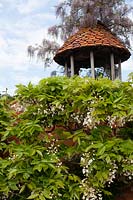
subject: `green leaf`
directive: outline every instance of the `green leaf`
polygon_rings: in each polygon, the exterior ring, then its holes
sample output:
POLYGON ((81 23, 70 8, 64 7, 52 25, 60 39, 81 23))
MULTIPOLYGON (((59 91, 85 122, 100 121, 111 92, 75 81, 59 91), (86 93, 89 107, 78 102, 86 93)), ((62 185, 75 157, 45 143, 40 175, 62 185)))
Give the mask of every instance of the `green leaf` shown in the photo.
POLYGON ((9 185, 10 189, 15 191, 18 190, 18 187, 17 187, 15 182, 11 181, 10 183, 9 181, 9 185))
POLYGON ((39 195, 39 200, 44 200, 47 199, 43 196, 45 195, 39 195))
POLYGON ((11 179, 14 175, 15 177, 18 171, 17 169, 11 169, 9 172, 8 179, 11 179))
POLYGON ((45 189, 42 194, 43 194, 44 198, 47 197, 45 198, 51 199, 50 192, 48 189, 45 189))
POLYGON ((37 170, 37 171, 41 172, 43 167, 42 164, 37 164, 39 165, 35 165, 33 169, 33 171, 37 170))
POLYGON ((42 158, 43 156, 43 155, 41 151, 37 150, 36 151, 42 158))
POLYGON ((19 193, 21 194, 25 189, 26 185, 23 185, 20 190, 19 193))
POLYGON ((85 152, 88 152, 89 150, 94 148, 95 149, 101 148, 103 145, 102 143, 98 143, 96 144, 92 144, 88 146, 85 150, 85 152))
POLYGON ((29 173, 24 173, 23 176, 24 180, 29 180, 27 179, 31 176, 30 175, 29 173))
POLYGON ((36 186, 32 181, 31 183, 27 184, 27 186, 32 192, 34 188, 35 190, 36 186))
POLYGON ((38 197, 39 195, 37 192, 36 194, 32 194, 26 199, 34 199, 38 197))
POLYGON ((103 147, 98 149, 98 151, 96 155, 98 156, 103 155, 106 149, 106 147, 104 145, 103 147))
POLYGON ((61 188, 64 188, 64 184, 65 185, 63 181, 59 180, 57 180, 55 184, 61 188))
POLYGON ((105 158, 107 163, 110 163, 111 159, 110 161, 110 156, 109 155, 105 158))

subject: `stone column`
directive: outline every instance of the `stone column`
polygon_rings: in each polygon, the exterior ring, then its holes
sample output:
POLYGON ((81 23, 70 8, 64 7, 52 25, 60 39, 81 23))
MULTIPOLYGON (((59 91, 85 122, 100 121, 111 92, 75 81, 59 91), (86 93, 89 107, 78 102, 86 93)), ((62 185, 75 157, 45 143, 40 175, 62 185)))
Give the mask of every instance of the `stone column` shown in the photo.
POLYGON ((122 76, 121 67, 121 60, 119 60, 118 67, 118 76, 120 80, 122 80, 122 76))
POLYGON ((92 50, 90 53, 90 60, 91 70, 91 74, 92 78, 95 78, 95 73, 94 60, 94 54, 92 50))
POLYGON ((114 80, 115 80, 115 69, 114 58, 114 54, 112 52, 110 56, 111 66, 111 79, 114 80))
POLYGON ((65 62, 64 71, 64 75, 67 76, 68 76, 68 73, 67 62, 65 62))
POLYGON ((71 54, 70 59, 71 72, 71 77, 74 76, 74 58, 71 54))

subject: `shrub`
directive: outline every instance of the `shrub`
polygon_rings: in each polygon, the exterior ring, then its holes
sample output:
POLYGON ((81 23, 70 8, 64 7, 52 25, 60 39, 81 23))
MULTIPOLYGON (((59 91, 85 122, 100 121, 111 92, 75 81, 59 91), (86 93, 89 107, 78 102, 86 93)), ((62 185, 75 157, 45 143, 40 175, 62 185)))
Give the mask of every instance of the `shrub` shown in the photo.
POLYGON ((6 114, 1 115, 1 132, 1 140, 0 145, 1 149, 0 170, 0 199, 20 200, 27 199, 43 200, 47 199, 64 200, 89 199, 93 200, 98 199, 113 199, 119 186, 129 185, 133 184, 133 89, 131 83, 127 82, 122 82, 117 80, 113 82, 105 78, 96 80, 85 78, 75 77, 71 78, 61 77, 52 77, 40 81, 38 85, 32 85, 30 82, 27 86, 21 85, 17 85, 17 94, 14 102, 2 105, 2 98, 1 101, 1 112, 6 114))

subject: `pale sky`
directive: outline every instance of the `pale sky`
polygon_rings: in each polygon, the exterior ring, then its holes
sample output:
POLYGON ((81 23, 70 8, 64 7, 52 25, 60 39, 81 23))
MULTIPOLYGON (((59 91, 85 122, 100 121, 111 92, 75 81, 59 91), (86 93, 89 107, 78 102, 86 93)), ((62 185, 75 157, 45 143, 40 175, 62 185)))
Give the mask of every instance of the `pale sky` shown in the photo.
MULTIPOLYGON (((37 61, 36 59, 30 60, 27 54, 27 46, 41 43, 41 42, 44 37, 48 37, 47 32, 47 28, 52 25, 56 24, 56 19, 54 11, 54 7, 59 0, 0 0, 0 94, 8 87, 8 94, 13 94, 15 90, 15 85, 20 84, 18 83, 27 84, 31 81, 32 83, 37 84, 39 80, 45 77, 50 76, 51 71, 55 69, 55 67, 49 68, 44 68, 42 61, 37 61)), ((133 55, 128 61, 122 64, 122 74, 123 80, 126 80, 129 73, 133 71, 133 55)), ((133 4, 133 0, 128 1, 133 4)), ((52 66, 56 65, 53 62, 52 66)), ((130 16, 133 17, 133 15, 130 16)))

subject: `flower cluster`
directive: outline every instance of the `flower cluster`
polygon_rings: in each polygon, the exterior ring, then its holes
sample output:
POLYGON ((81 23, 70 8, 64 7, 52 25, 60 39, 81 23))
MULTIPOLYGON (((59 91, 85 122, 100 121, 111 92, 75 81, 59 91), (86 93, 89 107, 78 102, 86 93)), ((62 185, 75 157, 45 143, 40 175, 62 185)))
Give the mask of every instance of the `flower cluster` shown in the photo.
POLYGON ((86 152, 88 153, 84 153, 81 157, 81 164, 83 167, 82 172, 85 177, 82 181, 81 183, 81 187, 82 187, 84 192, 83 195, 82 200, 102 200, 102 195, 100 190, 93 188, 89 182, 88 177, 90 176, 88 175, 92 173, 92 172, 89 168, 91 164, 92 164, 95 159, 94 156, 92 159, 90 152, 86 152))
POLYGON ((120 127, 123 127, 126 122, 126 121, 125 117, 121 117, 119 118, 116 116, 107 116, 107 121, 110 127, 113 129, 120 127))
POLYGON ((57 154, 58 150, 58 146, 60 145, 57 145, 58 139, 53 139, 46 145, 48 145, 47 150, 47 154, 57 154))
POLYGON ((102 200, 102 196, 101 191, 90 186, 90 184, 88 182, 87 178, 86 178, 82 180, 82 184, 81 187, 83 188, 84 192, 83 197, 82 195, 82 200, 102 200))
POLYGON ((66 106, 60 104, 58 105, 47 105, 46 109, 45 107, 44 109, 43 105, 39 105, 41 106, 37 109, 37 113, 43 115, 51 115, 52 117, 58 113, 58 112, 63 111, 64 111, 64 107, 66 106))
POLYGON ((57 194, 51 193, 49 199, 57 199, 57 198, 62 196, 62 194, 60 193, 57 194))
POLYGON ((78 113, 72 113, 70 116, 73 120, 79 124, 83 123, 84 116, 82 114, 78 113))
POLYGON ((92 115, 92 109, 88 110, 88 112, 86 113, 86 117, 85 117, 83 122, 83 126, 88 128, 91 129, 96 127, 96 123, 95 119, 92 115))
POLYGON ((81 158, 81 164, 83 167, 82 172, 85 177, 88 177, 91 172, 89 169, 89 167, 95 159, 93 158, 91 158, 90 153, 84 153, 81 158))
POLYGON ((48 144, 47 150, 46 150, 48 155, 53 154, 51 155, 56 155, 57 162, 56 165, 58 168, 62 166, 62 161, 58 158, 57 154, 59 150, 60 149, 58 149, 60 145, 58 144, 56 143, 58 143, 58 139, 52 139, 48 144))
POLYGON ((108 181, 107 179, 108 186, 112 185, 110 184, 113 183, 116 177, 116 172, 117 174, 118 166, 114 163, 116 162, 112 163, 112 167, 113 166, 110 170, 109 168, 109 172, 108 181))
POLYGON ((19 114, 20 113, 24 112, 25 110, 24 106, 20 105, 20 103, 16 101, 14 102, 12 102, 14 103, 10 106, 12 110, 13 110, 17 113, 19 114))
POLYGON ((133 114, 131 114, 128 120, 130 122, 132 122, 133 120, 133 114))
MULTIPOLYGON (((124 170, 124 171, 123 175, 129 179, 129 180, 133 180, 133 171, 129 170, 124 170)), ((132 159, 130 160, 128 159, 124 159, 123 162, 123 164, 125 164, 129 166, 133 166, 133 160, 132 159)))

